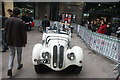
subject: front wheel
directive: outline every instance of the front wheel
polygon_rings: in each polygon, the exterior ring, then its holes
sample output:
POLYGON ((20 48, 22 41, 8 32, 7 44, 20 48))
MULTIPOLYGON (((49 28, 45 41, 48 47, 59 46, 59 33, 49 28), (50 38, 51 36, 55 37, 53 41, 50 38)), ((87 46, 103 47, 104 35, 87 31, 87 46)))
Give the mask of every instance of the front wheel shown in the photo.
POLYGON ((49 71, 48 67, 44 65, 34 65, 35 71, 35 72, 39 74, 40 73, 44 73, 49 71))
POLYGON ((82 68, 83 67, 76 67, 74 70, 75 75, 76 74, 79 74, 81 72, 82 68))
POLYGON ((70 73, 79 74, 81 72, 82 68, 82 65, 81 67, 73 65, 74 66, 70 66, 65 70, 70 73))
POLYGON ((34 65, 35 71, 36 73, 40 73, 40 66, 38 65, 34 65))

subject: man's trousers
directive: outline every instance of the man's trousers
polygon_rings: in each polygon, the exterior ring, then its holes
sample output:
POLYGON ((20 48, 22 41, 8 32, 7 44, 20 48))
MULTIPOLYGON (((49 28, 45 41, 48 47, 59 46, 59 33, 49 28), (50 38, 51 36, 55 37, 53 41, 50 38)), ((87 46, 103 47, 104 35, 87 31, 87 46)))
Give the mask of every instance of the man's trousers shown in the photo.
POLYGON ((17 57, 18 67, 21 63, 22 55, 22 47, 19 47, 9 46, 10 50, 9 58, 8 65, 8 69, 12 69, 13 67, 15 54, 15 51, 17 51, 17 57))

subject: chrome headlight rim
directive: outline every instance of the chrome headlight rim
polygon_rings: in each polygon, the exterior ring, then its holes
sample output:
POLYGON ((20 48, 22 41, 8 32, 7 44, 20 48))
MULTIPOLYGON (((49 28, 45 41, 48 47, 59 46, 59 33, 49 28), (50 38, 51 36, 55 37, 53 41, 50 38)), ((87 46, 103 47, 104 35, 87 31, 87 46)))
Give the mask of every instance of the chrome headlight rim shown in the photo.
POLYGON ((50 59, 50 52, 46 51, 44 52, 42 52, 42 58, 46 59, 50 59))
POLYGON ((72 52, 67 54, 67 58, 70 60, 75 60, 76 57, 74 53, 72 52))

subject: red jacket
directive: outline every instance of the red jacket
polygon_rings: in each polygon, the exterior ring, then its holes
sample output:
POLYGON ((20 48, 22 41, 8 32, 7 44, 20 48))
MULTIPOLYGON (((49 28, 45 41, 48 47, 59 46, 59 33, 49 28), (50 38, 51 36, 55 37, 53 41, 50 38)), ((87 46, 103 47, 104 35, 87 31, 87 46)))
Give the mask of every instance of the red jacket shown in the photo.
POLYGON ((106 32, 107 26, 105 23, 104 25, 100 26, 100 28, 96 31, 99 33, 104 34, 106 32))

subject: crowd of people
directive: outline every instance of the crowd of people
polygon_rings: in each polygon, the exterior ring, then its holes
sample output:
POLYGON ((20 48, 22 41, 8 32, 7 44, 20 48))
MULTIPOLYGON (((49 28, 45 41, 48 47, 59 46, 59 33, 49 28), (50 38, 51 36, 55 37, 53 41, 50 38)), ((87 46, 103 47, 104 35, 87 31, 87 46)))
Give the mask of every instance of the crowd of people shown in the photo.
MULTIPOLYGON (((89 22, 86 23, 88 24, 85 24, 87 28, 93 32, 96 32, 101 34, 105 34, 109 36, 111 36, 112 32, 113 34, 113 30, 112 27, 113 29, 112 24, 113 23, 105 21, 102 19, 100 20, 93 20, 89 22)), ((120 36, 120 23, 119 21, 116 25, 115 30, 116 31, 114 31, 117 36, 115 37, 119 38, 120 36)))

